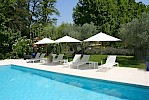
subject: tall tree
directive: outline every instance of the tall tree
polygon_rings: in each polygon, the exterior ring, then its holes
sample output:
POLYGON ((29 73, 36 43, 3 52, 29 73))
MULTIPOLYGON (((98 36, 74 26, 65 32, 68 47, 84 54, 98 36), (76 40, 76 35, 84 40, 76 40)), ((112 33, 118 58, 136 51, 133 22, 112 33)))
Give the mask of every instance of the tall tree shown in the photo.
POLYGON ((10 24, 12 19, 13 13, 15 10, 15 8, 14 8, 16 0, 1 0, 0 3, 0 10, 1 8, 0 13, 0 54, 1 52, 4 56, 8 51, 9 53, 12 49, 12 47, 11 49, 12 45, 15 41, 20 35, 18 32, 11 31, 13 30, 11 29, 10 24))
POLYGON ((5 21, 5 25, 8 29, 9 28, 14 32, 19 32, 23 35, 27 35, 28 31, 27 27, 25 26, 28 26, 29 18, 30 15, 27 8, 26 1, 27 0, 1 0, 0 2, 1 8, 0 6, 1 10, 1 14, 4 15, 5 19, 9 19, 6 23, 5 21))
POLYGON ((64 36, 67 35, 71 36, 80 40, 83 40, 90 37, 91 36, 97 33, 97 31, 98 33, 97 28, 94 24, 95 23, 88 23, 81 25, 83 26, 79 25, 66 23, 62 23, 61 25, 57 27, 58 32, 62 35, 60 36, 64 36))
POLYGON ((53 23, 54 22, 51 16, 54 14, 56 14, 58 15, 59 13, 55 7, 56 0, 0 0, 0 38, 0 53, 6 54, 8 52, 10 53, 12 50, 12 46, 15 41, 21 36, 27 36, 27 38, 30 38, 38 34, 39 35, 40 35, 43 28, 43 27, 49 23, 53 23), (1 49, 2 47, 3 49, 3 50, 1 49))
POLYGON ((59 12, 55 7, 56 0, 30 0, 29 7, 31 16, 30 21, 30 26, 29 24, 31 37, 38 36, 39 36, 43 33, 45 33, 41 31, 43 30, 45 31, 44 27, 48 27, 56 22, 56 18, 51 17, 54 15, 59 15, 59 12))
POLYGON ((50 17, 55 14, 58 15, 59 15, 59 12, 55 7, 56 0, 31 0, 30 3, 30 11, 32 15, 32 19, 37 22, 42 23, 44 25, 48 25, 46 24, 51 23, 51 24, 57 19, 50 17))
POLYGON ((118 33, 118 28, 120 28, 120 25, 129 22, 134 18, 139 18, 142 12, 148 11, 146 9, 146 5, 145 5, 141 3, 136 3, 135 0, 79 0, 79 1, 74 9, 73 14, 73 19, 75 23, 75 24, 80 25, 78 24, 83 25, 83 24, 92 22, 96 25, 98 26, 98 30, 116 36, 118 33))
POLYGON ((119 34, 122 40, 128 48, 132 49, 134 50, 135 58, 140 59, 144 59, 146 57, 148 48, 149 48, 149 41, 148 43, 149 37, 149 14, 147 14, 143 13, 140 19, 134 19, 130 22, 125 25, 123 25, 120 29, 120 30, 119 34))

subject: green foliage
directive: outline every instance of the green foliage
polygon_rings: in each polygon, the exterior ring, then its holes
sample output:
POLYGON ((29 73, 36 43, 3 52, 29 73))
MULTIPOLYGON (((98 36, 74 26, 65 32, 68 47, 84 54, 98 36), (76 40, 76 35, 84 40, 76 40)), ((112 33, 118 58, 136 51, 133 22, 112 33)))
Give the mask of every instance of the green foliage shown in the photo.
MULTIPOLYGON (((3 19, 1 20, 0 20, 0 24, 1 22, 4 27, 5 25, 5 31, 6 29, 10 29, 14 32, 19 32, 23 34, 21 35, 27 35, 26 32, 28 32, 26 28, 26 25, 27 27, 29 21, 28 18, 29 20, 29 15, 30 15, 27 10, 26 1, 24 0, 1 0, 0 3, 0 10, 1 8, 0 15, 1 16, 0 19, 3 19)), ((3 29, 3 27, 0 27, 0 29, 3 29)))
POLYGON ((29 38, 28 40, 25 36, 20 38, 15 42, 17 43, 13 44, 12 49, 13 49, 12 54, 16 57, 22 58, 25 54, 29 55, 33 52, 32 48, 33 49, 32 47, 33 45, 31 40, 29 38))
POLYGON ((55 22, 56 19, 51 17, 51 16, 55 14, 58 15, 59 15, 59 13, 57 9, 55 7, 56 0, 30 0, 29 7, 30 7, 30 11, 32 18, 30 18, 34 21, 32 22, 38 22, 43 24, 41 25, 46 25, 49 23, 53 24, 51 23, 55 22))
POLYGON ((96 34, 97 34, 98 30, 97 32, 97 26, 93 25, 95 24, 91 22, 90 24, 87 23, 83 24, 82 28, 81 26, 81 33, 80 40, 83 40, 92 36, 96 34))
MULTIPOLYGON (((34 36, 39 36, 39 37, 43 36, 42 33, 43 27, 47 25, 49 23, 53 24, 54 23, 56 19, 51 17, 53 14, 59 15, 59 13, 55 7, 56 0, 0 0, 0 40, 0 53, 2 54, 1 58, 12 56, 8 54, 8 53, 12 52, 12 46, 16 41, 16 40, 22 36, 26 36, 28 37, 25 39, 31 38, 29 39, 36 37, 34 36)), ((19 57, 22 57, 24 51, 22 51, 18 49, 18 53, 19 57)), ((20 46, 19 48, 21 49, 21 45, 19 44, 20 46)), ((25 46, 25 44, 21 44, 24 46, 25 46)), ((13 50, 14 54, 15 52, 13 50)), ((18 41, 20 41, 19 39, 18 41)), ((17 50, 16 51, 17 53, 17 50)))
POLYGON ((15 4, 15 1, 17 0, 1 0, 0 3, 0 30, 2 31, 7 28, 8 25, 7 25, 11 18, 10 17, 14 10, 14 8, 13 8, 15 4))
MULTIPOLYGON (((0 15, 0 29, 8 28, 12 30, 14 32, 20 32, 21 34, 21 36, 27 36, 28 38, 31 37, 29 33, 35 33, 31 30, 41 30, 37 28, 38 27, 42 28, 49 23, 54 23, 56 19, 51 17, 53 14, 59 15, 59 13, 55 7, 56 0, 1 0, 0 3, 0 10, 1 8, 0 15), (33 26, 38 26, 36 27, 32 27, 33 26)), ((32 36, 33 38, 33 35, 32 36)))
POLYGON ((42 36, 51 38, 52 39, 56 39, 58 37, 57 34, 56 29, 57 31, 56 26, 53 25, 49 23, 48 25, 44 27, 42 32, 41 33, 42 36))
POLYGON ((5 57, 8 52, 9 54, 12 50, 12 48, 13 42, 14 44, 17 39, 18 37, 19 39, 20 35, 19 33, 15 33, 13 32, 9 29, 7 30, 2 31, 4 30, 0 30, 0 38, 1 36, 0 41, 0 53, 4 55, 2 56, 5 57))
POLYGON ((82 26, 73 24, 64 23, 62 24, 57 28, 59 32, 57 33, 59 33, 63 36, 67 35, 71 36, 80 40, 83 40, 90 37, 91 36, 95 34, 97 34, 98 30, 97 32, 97 27, 92 23, 88 24, 88 23, 83 24, 82 26))
POLYGON ((145 58, 147 54, 147 50, 149 46, 149 41, 148 43, 149 37, 149 14, 143 13, 140 19, 135 19, 125 25, 123 25, 120 29, 119 35, 121 38, 124 43, 125 41, 125 44, 128 48, 133 49, 134 49, 135 57, 139 59, 143 59, 145 58))
POLYGON ((4 56, 1 52, 0 55, 0 59, 4 59, 4 56))
MULTIPOLYGON (((105 47, 107 48, 103 47, 102 50, 102 54, 113 55, 126 55, 131 56, 129 55, 134 55, 133 50, 125 49, 116 48, 110 47, 105 47)), ((88 49, 87 47, 85 51, 84 50, 85 54, 90 54, 88 55, 93 54, 100 54, 100 47, 98 46, 90 47, 92 46, 89 47, 88 45, 88 49)))
POLYGON ((114 36, 117 36, 118 32, 118 28, 119 29, 121 24, 124 24, 131 21, 134 18, 140 18, 140 14, 143 12, 144 12, 148 11, 146 5, 145 5, 141 3, 136 3, 135 0, 79 0, 76 7, 74 8, 73 15, 73 19, 75 23, 75 24, 79 25, 83 25, 83 24, 92 22, 96 25, 98 26, 98 30, 114 36))

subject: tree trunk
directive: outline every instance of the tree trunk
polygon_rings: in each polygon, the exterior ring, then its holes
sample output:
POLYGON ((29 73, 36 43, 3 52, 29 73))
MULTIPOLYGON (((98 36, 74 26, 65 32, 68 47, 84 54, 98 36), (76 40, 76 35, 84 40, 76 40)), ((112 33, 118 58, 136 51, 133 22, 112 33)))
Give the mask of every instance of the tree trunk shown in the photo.
POLYGON ((135 48, 134 51, 134 55, 135 59, 140 60, 145 60, 147 55, 147 48, 146 48, 140 47, 142 48, 135 48))

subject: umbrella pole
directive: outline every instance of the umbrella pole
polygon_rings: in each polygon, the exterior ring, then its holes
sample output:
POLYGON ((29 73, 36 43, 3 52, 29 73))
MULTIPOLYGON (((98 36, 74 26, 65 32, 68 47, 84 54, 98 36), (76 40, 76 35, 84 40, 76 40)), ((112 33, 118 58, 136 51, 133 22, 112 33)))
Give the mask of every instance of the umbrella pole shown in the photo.
POLYGON ((100 62, 102 66, 102 42, 99 43, 101 43, 100 50, 100 54, 101 52, 100 57, 100 62))
POLYGON ((66 58, 68 61, 68 53, 67 42, 66 45, 66 58))
POLYGON ((46 54, 48 57, 48 45, 47 43, 46 50, 46 54))

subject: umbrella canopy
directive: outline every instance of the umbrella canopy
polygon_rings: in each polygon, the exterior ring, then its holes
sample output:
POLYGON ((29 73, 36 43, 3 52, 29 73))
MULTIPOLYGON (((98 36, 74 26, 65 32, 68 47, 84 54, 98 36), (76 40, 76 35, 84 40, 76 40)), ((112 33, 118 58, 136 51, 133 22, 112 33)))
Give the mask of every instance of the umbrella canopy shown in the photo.
MULTIPOLYGON (((67 43, 74 42, 72 43, 81 42, 81 41, 76 39, 69 36, 65 36, 63 37, 56 40, 55 39, 55 43, 66 43, 67 46, 67 43)), ((66 52, 66 57, 68 60, 68 50, 66 46, 66 50, 67 54, 66 52)))
MULTIPOLYGON (((36 44, 44 44, 55 43, 54 40, 52 40, 48 38, 43 38, 43 39, 35 43, 36 44)), ((47 55, 48 51, 48 47, 45 49, 47 49, 46 52, 47 55)))
POLYGON ((68 43, 69 42, 81 42, 81 41, 76 39, 69 36, 65 36, 61 38, 60 38, 54 41, 57 43, 64 42, 68 43))
POLYGON ((83 41, 98 41, 102 42, 107 41, 122 41, 120 39, 113 37, 104 33, 101 32, 83 41))
POLYGON ((35 43, 36 44, 43 44, 54 43, 54 41, 48 38, 45 38, 35 43))
POLYGON ((102 65, 102 42, 111 41, 121 41, 121 39, 116 38, 101 32, 85 40, 84 41, 84 42, 91 41, 95 41, 95 42, 97 41, 101 42, 101 49, 100 50, 101 52, 100 61, 102 65))

